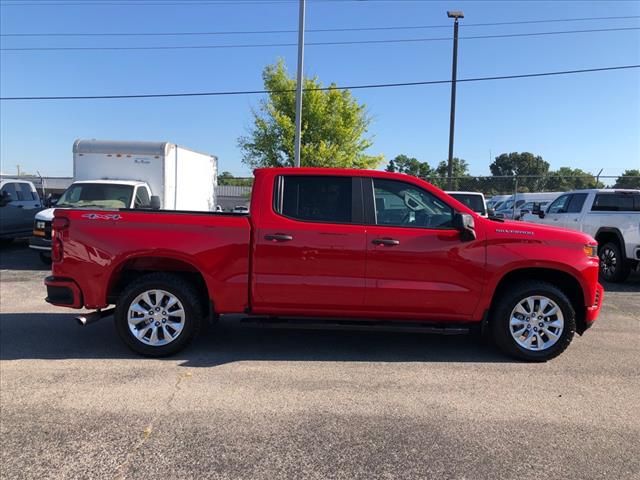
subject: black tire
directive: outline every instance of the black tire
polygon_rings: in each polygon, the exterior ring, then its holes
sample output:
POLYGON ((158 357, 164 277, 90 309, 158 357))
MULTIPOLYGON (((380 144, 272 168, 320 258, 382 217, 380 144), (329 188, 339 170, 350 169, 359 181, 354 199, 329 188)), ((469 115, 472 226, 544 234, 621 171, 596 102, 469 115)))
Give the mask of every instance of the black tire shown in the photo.
POLYGON ((552 284, 540 281, 524 281, 511 286, 496 302, 493 308, 490 321, 491 331, 494 343, 507 355, 526 361, 537 362, 543 362, 554 358, 559 355, 568 347, 572 340, 576 330, 575 311, 570 301, 562 291, 552 284), (518 303, 530 296, 544 296, 555 302, 563 314, 564 320, 564 327, 559 339, 552 345, 545 349, 537 351, 528 350, 519 345, 511 334, 510 325, 511 313, 518 303))
POLYGON ((52 263, 52 258, 50 253, 40 252, 39 255, 39 257, 42 263, 43 263, 46 265, 51 265, 52 263))
POLYGON ((144 356, 153 357, 162 357, 174 354, 186 347, 199 332, 204 321, 201 305, 198 294, 193 285, 186 281, 181 276, 165 273, 151 273, 138 278, 127 286, 118 299, 114 316, 115 325, 119 335, 126 345, 135 352, 144 356), (136 297, 146 291, 155 289, 164 290, 176 297, 182 304, 185 313, 184 320, 184 325, 179 335, 168 344, 157 346, 149 345, 138 339, 129 329, 128 318, 129 307, 136 297))
POLYGON ((614 283, 624 282, 630 274, 631 270, 631 265, 626 260, 621 248, 617 242, 607 242, 599 248, 600 268, 600 276, 603 280, 614 283))

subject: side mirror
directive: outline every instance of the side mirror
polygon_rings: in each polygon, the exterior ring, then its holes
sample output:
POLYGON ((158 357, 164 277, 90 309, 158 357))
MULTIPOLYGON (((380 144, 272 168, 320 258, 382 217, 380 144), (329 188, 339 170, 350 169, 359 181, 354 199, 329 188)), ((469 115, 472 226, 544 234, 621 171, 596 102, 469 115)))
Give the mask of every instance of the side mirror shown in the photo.
POLYGON ((154 210, 158 210, 161 208, 161 204, 160 197, 155 195, 152 195, 150 198, 150 208, 154 210))
POLYGON ((475 224, 473 216, 469 214, 456 212, 453 217, 453 227, 461 232, 461 239, 464 241, 470 241, 476 239, 475 224))
POLYGON ((487 214, 489 217, 493 217, 495 214, 495 209, 493 208, 488 208, 487 210, 487 214))
POLYGON ((533 204, 531 213, 537 215, 542 211, 540 203, 536 202, 533 203, 533 204))

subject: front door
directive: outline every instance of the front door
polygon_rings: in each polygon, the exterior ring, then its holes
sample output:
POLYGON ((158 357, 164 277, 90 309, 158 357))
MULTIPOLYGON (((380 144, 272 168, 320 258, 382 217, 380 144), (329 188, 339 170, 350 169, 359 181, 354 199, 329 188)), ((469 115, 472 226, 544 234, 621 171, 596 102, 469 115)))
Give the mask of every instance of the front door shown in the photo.
POLYGON ((344 176, 292 175, 277 176, 272 205, 262 205, 259 225, 254 234, 255 250, 253 257, 252 311, 256 313, 320 315, 340 315, 348 311, 358 311, 363 307, 365 286, 365 228, 362 221, 362 198, 359 178, 344 176))
POLYGON ((483 240, 463 241, 460 232, 452 227, 453 209, 428 191, 408 182, 374 178, 372 187, 365 188, 365 207, 374 208, 375 216, 367 215, 368 220, 375 225, 367 226, 367 289, 365 297, 365 309, 388 315, 392 318, 418 318, 438 320, 469 320, 478 303, 483 288, 485 273, 485 248, 483 240), (369 195, 373 195, 373 201, 366 201, 369 195))

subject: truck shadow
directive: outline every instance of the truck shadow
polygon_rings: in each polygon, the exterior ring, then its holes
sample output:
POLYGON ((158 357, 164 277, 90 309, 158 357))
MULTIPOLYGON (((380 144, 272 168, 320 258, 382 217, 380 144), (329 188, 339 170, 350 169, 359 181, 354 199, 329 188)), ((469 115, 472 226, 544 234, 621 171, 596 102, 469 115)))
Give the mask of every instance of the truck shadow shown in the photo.
POLYGON ((636 272, 632 272, 628 279, 622 283, 616 283, 602 282, 603 286, 605 290, 605 302, 606 300, 606 292, 636 292, 640 293, 640 272, 636 272))
MULTIPOLYGON (((224 321, 220 326, 212 327, 183 351, 166 359, 179 362, 184 367, 212 367, 240 361, 389 362, 457 362, 500 363, 513 361, 490 346, 483 344, 478 337, 471 335, 452 336, 368 331, 316 330, 276 330, 258 327, 248 328, 224 321)), ((137 359, 141 358, 127 349, 118 337, 110 317, 86 327, 77 326, 71 314, 18 313, 0 315, 0 360, 35 359, 137 359)))
POLYGON ((37 251, 29 248, 27 239, 18 239, 10 243, 0 244, 0 269, 5 270, 28 271, 41 271, 45 272, 50 271, 50 267, 41 262, 37 251))

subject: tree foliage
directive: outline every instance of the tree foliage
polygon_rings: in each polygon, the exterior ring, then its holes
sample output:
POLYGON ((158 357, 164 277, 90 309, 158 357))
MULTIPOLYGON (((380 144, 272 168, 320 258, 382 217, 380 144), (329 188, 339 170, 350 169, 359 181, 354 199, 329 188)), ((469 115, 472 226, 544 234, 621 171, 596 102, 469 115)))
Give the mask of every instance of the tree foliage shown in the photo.
MULTIPOLYGON (((465 160, 454 157, 452 160, 452 178, 453 176, 452 187, 453 190, 471 190, 475 188, 475 179, 469 175, 469 169, 468 164, 465 160)), ((445 189, 449 189, 448 178, 448 161, 441 161, 432 173, 431 180, 432 183, 440 188, 445 189)))
POLYGON ((549 172, 549 174, 544 185, 546 190, 553 191, 567 191, 575 189, 602 188, 604 185, 600 182, 598 182, 595 176, 578 168, 574 169, 569 167, 562 167, 555 171, 549 172))
POLYGON ((626 170, 617 179, 614 188, 640 189, 640 170, 636 169, 632 169, 626 170))
MULTIPOLYGON (((364 154, 372 144, 372 139, 366 136, 371 120, 364 104, 359 104, 348 90, 338 90, 333 83, 325 90, 319 90, 323 85, 315 78, 304 78, 301 148, 301 166, 360 168, 374 168, 383 160, 383 156, 372 156, 364 154)), ((263 72, 264 88, 271 92, 260 104, 258 109, 253 111, 254 123, 248 135, 239 138, 238 143, 243 153, 243 162, 252 168, 261 167, 294 166, 295 94, 296 80, 288 75, 284 63, 281 59, 276 64, 267 66, 263 72)))
POLYGON ((432 172, 431 168, 428 162, 421 162, 415 158, 402 154, 400 154, 393 158, 386 167, 386 171, 393 172, 404 173, 422 178, 426 178, 430 176, 432 172))
POLYGON ((234 177, 231 173, 227 171, 223 171, 218 177, 218 185, 223 186, 251 186, 253 183, 253 179, 251 178, 234 177))
MULTIPOLYGON (((504 153, 495 158, 494 162, 490 166, 490 170, 493 176, 518 176, 518 190, 523 192, 532 191, 541 191, 544 187, 544 181, 541 177, 547 175, 549 171, 550 164, 541 157, 528 152, 514 152, 510 153, 504 153)), ((504 187, 514 184, 511 179, 505 179, 504 183, 504 187)))

